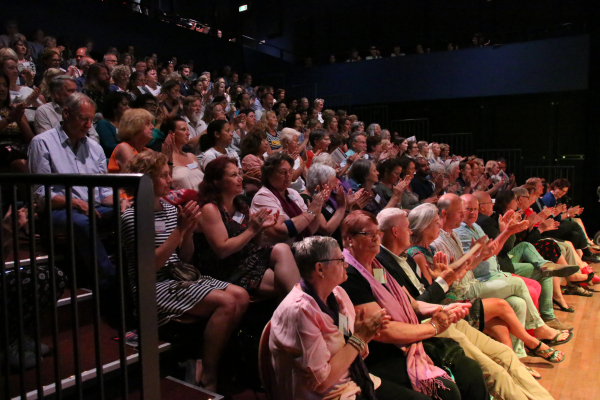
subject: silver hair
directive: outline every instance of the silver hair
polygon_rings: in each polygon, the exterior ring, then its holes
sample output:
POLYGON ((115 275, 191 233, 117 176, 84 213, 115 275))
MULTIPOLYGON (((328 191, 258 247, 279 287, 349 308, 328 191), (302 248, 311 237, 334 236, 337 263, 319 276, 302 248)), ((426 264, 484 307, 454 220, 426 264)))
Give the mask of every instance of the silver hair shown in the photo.
POLYGON ((72 81, 70 82, 76 83, 75 79, 73 77, 66 75, 58 75, 52 79, 49 85, 49 92, 53 94, 56 93, 64 87, 66 81, 72 81))
POLYGON ((321 153, 313 158, 311 166, 314 165, 319 164, 323 164, 328 166, 334 168, 334 169, 338 167, 338 165, 333 158, 330 153, 321 153))
POLYGON ((433 173, 445 174, 445 166, 442 164, 435 163, 430 165, 430 171, 433 173))
POLYGON ((294 257, 301 276, 303 279, 309 279, 315 270, 315 265, 322 260, 330 258, 335 249, 340 247, 336 240, 331 237, 317 236, 312 236, 294 244, 294 257))
POLYGON ((64 108, 77 113, 80 109, 81 104, 86 103, 92 105, 96 110, 96 104, 94 101, 84 94, 79 92, 77 92, 70 95, 66 100, 64 104, 64 108))
POLYGON ((380 133, 380 136, 382 140, 388 139, 389 141, 391 138, 391 134, 389 130, 387 129, 382 129, 380 133))
POLYGON ((376 128, 376 127, 380 125, 376 123, 373 123, 369 125, 366 130, 369 136, 374 136, 376 128))
POLYGON ((376 216, 379 225, 379 229, 384 232, 388 231, 396 225, 394 223, 398 217, 402 216, 407 217, 407 211, 399 209, 394 207, 390 207, 383 210, 376 216))
POLYGON ((516 197, 527 197, 529 196, 529 192, 527 189, 520 187, 516 187, 512 188, 512 190, 513 194, 514 193, 516 197))
POLYGON ((306 180, 306 186, 307 190, 310 194, 314 193, 317 186, 321 185, 328 184, 331 179, 336 176, 335 170, 331 167, 324 164, 314 164, 314 161, 307 173, 306 180))
POLYGON ((431 224, 438 212, 437 207, 432 204, 422 204, 411 210, 408 216, 409 222, 409 227, 412 232, 411 237, 411 244, 418 243, 422 240, 424 230, 428 228, 431 224))
POLYGON ((292 128, 284 128, 281 132, 280 138, 280 142, 283 148, 287 147, 290 144, 294 138, 295 137, 299 137, 300 133, 294 129, 292 128))

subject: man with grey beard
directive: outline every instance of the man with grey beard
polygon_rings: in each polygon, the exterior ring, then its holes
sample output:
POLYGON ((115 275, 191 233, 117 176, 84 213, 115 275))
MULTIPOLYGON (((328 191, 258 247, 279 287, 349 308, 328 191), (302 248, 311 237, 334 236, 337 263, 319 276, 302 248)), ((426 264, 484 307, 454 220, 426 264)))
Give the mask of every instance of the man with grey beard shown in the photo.
POLYGON ((187 144, 191 147, 194 154, 199 156, 200 152, 199 140, 201 135, 206 132, 207 125, 201 118, 201 114, 202 110, 200 97, 196 96, 187 96, 183 102, 183 107, 184 115, 181 117, 187 122, 190 134, 190 138, 187 144))

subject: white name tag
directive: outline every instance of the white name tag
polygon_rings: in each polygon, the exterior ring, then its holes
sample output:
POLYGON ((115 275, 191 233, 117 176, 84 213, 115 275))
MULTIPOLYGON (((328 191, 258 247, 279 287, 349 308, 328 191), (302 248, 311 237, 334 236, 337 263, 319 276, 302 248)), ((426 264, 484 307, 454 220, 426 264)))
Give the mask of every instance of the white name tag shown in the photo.
POLYGON ((186 166, 191 170, 196 169, 198 168, 198 164, 196 163, 191 163, 186 166))
POLYGON ((365 154, 364 153, 363 158, 368 160, 369 159, 369 155, 367 154, 365 154))
POLYGON ((165 232, 166 230, 166 222, 162 220, 156 220, 155 223, 155 228, 156 232, 165 232))
POLYGON ((379 204, 381 200, 381 198, 379 194, 378 193, 375 197, 375 201, 379 204))
POLYGON ((235 221, 239 224, 241 224, 245 217, 246 216, 238 211, 237 210, 232 218, 235 221))
POLYGON ((330 213, 334 213, 334 209, 330 206, 328 205, 325 207, 328 212, 330 213))
POLYGON ((348 318, 344 315, 340 313, 339 314, 339 324, 338 328, 341 333, 345 336, 349 336, 348 322, 348 318))
POLYGON ((387 281, 384 269, 380 268, 374 268, 373 271, 374 278, 380 283, 384 284, 388 282, 387 281))

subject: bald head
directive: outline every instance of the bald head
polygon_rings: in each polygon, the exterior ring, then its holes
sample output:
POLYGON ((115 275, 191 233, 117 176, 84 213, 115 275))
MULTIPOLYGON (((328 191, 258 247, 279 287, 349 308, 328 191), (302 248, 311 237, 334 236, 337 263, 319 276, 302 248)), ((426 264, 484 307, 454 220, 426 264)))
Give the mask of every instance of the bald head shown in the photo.
POLYGON ((440 221, 443 231, 450 232, 454 229, 458 228, 463 220, 463 207, 461 198, 454 194, 448 193, 439 198, 437 205, 439 212, 440 221))
POLYGON ((493 213, 493 202, 490 195, 483 191, 477 191, 473 193, 478 202, 479 212, 480 213, 487 216, 491 216, 493 213))
POLYGON ((460 197, 463 202, 463 222, 467 224, 470 227, 477 220, 479 207, 477 198, 471 194, 467 194, 460 197))

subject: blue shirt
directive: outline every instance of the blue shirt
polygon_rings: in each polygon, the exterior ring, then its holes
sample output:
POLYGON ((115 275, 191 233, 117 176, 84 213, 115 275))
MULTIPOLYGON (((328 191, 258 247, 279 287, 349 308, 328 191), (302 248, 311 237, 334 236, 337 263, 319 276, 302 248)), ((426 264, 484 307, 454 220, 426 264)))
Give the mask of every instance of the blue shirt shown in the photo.
MULTIPOLYGON (((482 282, 483 282, 501 277, 511 276, 501 271, 496 256, 493 256, 488 259, 480 263, 473 271, 475 278, 482 282)), ((477 240, 486 235, 480 226, 474 222, 470 228, 463 222, 459 228, 454 229, 460 238, 464 253, 467 253, 471 247, 471 239, 477 240)))
POLYGON ((549 191, 542 197, 542 202, 548 207, 554 207, 557 205, 557 201, 554 195, 549 191))
MULTIPOLYGON (((34 137, 30 144, 28 154, 29 170, 35 174, 49 174, 53 173, 68 174, 105 174, 107 170, 107 161, 101 146, 94 141, 86 137, 79 140, 77 148, 73 148, 69 138, 62 128, 62 125, 34 137)), ((112 188, 96 188, 95 193, 95 202, 97 207, 107 197, 112 195, 112 188)), ((74 186, 72 190, 73 197, 88 202, 88 188, 74 186)), ((64 186, 52 186, 51 191, 52 198, 57 195, 65 196, 64 186)), ((35 193, 39 196, 44 196, 44 186, 39 186, 35 193)))

